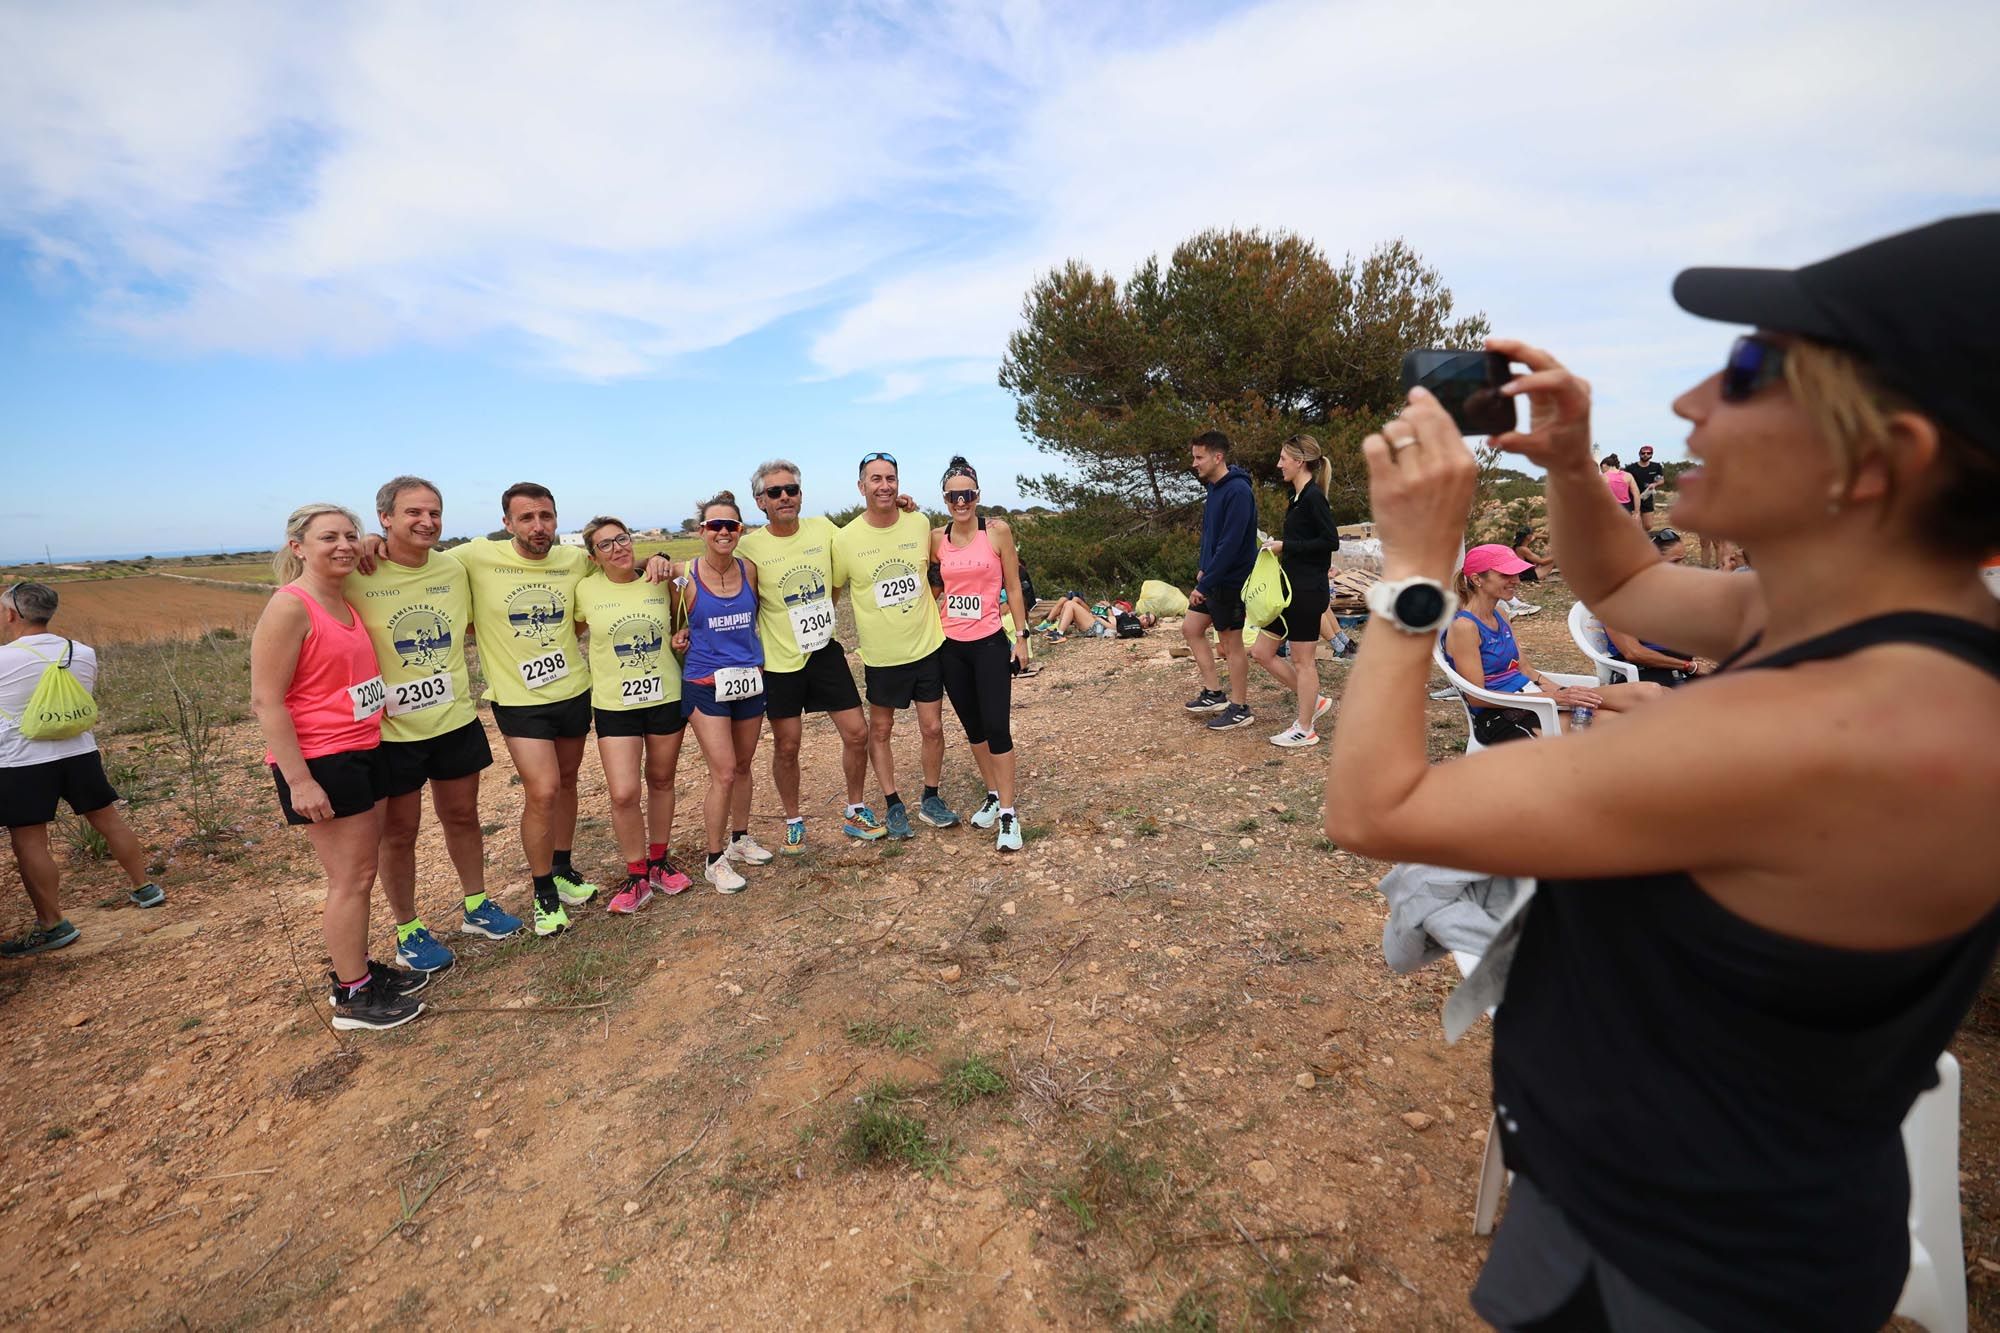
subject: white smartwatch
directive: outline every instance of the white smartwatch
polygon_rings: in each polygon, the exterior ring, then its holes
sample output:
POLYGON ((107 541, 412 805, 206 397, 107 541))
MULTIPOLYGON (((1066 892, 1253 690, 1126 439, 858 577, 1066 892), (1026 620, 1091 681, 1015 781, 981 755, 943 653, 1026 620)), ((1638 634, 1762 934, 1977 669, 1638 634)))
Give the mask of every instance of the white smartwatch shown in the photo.
POLYGON ((1414 635, 1434 633, 1448 623, 1458 609, 1458 597, 1437 580, 1426 577, 1414 577, 1392 582, 1377 582, 1367 589, 1364 602, 1372 614, 1383 618, 1400 631, 1414 635))

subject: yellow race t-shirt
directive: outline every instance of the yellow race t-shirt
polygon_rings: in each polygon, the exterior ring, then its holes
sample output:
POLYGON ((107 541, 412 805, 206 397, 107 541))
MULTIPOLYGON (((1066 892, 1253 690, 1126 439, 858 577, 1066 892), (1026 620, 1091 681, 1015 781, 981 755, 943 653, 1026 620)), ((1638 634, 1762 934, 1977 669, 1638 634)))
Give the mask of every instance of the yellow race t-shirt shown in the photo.
POLYGON ((356 611, 372 640, 387 692, 382 731, 384 742, 406 742, 430 739, 473 722, 477 715, 465 654, 466 630, 472 614, 469 578, 460 561, 447 551, 430 551, 423 566, 412 568, 382 558, 372 574, 352 573, 344 580, 343 594, 356 611))
POLYGON ((670 648, 669 599, 673 583, 648 583, 642 576, 621 584, 594 570, 578 583, 576 595, 577 619, 588 626, 588 652, 593 707, 609 711, 632 710, 681 700, 680 668, 670 648))
POLYGON ((801 518, 795 533, 781 538, 764 526, 745 533, 738 545, 738 554, 754 563, 758 571, 759 633, 765 653, 765 669, 769 674, 802 671, 807 655, 831 641, 834 628, 833 581, 833 547, 840 530, 825 516, 801 518))
POLYGON ((515 707, 566 701, 590 689, 590 670, 579 646, 574 615, 576 586, 591 566, 580 548, 557 544, 541 561, 526 560, 509 541, 478 538, 452 550, 469 573, 472 592, 473 625, 490 702, 515 707))
POLYGON ((893 527, 880 528, 870 525, 865 511, 839 530, 834 543, 834 583, 849 586, 863 664, 879 668, 902 665, 921 660, 939 647, 944 639, 940 618, 928 577, 931 535, 929 520, 921 513, 900 513, 893 527))

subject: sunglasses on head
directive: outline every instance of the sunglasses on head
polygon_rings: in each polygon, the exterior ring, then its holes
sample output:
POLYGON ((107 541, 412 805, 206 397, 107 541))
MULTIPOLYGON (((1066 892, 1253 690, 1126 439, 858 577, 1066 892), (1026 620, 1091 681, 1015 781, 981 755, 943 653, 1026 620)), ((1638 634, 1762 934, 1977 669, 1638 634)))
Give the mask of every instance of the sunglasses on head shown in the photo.
POLYGON ((1785 352, 1781 345, 1760 335, 1739 336, 1733 343, 1721 375, 1720 396, 1724 402, 1738 403, 1746 401, 1782 374, 1785 352))
POLYGON ((885 461, 895 466, 899 466, 896 459, 892 454, 885 452, 873 452, 863 456, 859 463, 864 468, 870 463, 878 461, 885 461))
POLYGON ((946 490, 943 494, 947 503, 954 504, 971 504, 978 498, 979 492, 975 489, 955 489, 953 490, 946 490))
POLYGON ((707 531, 718 533, 736 532, 742 527, 741 520, 726 518, 705 519, 702 525, 707 531))
POLYGON ((765 487, 762 493, 766 499, 775 500, 782 498, 797 498, 801 493, 801 484, 792 484, 775 484, 765 487))

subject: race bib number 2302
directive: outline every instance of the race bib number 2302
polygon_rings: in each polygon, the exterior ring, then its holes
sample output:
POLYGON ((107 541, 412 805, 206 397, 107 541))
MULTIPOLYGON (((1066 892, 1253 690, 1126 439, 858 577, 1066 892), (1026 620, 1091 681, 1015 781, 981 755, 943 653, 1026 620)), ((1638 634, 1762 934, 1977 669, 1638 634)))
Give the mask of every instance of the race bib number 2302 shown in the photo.
POLYGON ((383 710, 387 698, 383 678, 379 675, 346 689, 353 706, 353 720, 358 721, 366 720, 383 710))

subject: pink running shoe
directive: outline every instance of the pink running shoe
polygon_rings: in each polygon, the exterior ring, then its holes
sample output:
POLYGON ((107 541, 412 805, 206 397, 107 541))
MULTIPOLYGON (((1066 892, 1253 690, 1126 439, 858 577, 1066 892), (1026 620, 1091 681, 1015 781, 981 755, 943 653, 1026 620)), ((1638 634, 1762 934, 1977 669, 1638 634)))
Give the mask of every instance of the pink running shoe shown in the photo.
POLYGON ((692 880, 664 856, 649 863, 649 881, 653 889, 671 896, 691 888, 692 880))
POLYGON ((653 887, 649 877, 644 875, 629 875, 620 891, 607 903, 607 911, 613 914, 634 915, 648 903, 653 895, 653 887))

